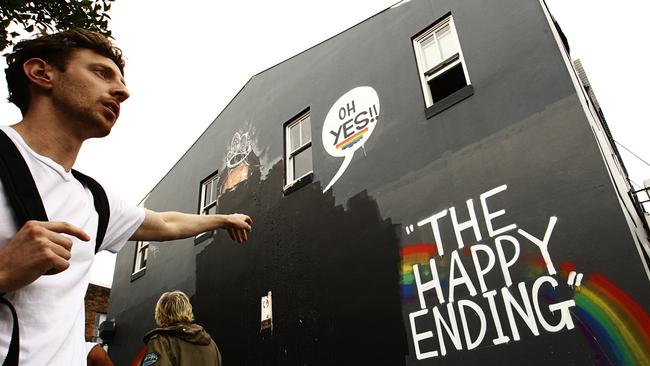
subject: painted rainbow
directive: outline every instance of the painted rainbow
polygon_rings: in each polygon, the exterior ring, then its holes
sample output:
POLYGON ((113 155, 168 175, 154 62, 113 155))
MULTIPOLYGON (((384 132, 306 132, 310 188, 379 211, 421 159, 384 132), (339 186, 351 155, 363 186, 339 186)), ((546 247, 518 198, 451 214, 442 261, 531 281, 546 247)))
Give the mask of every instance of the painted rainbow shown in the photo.
POLYGON ((417 243, 408 245, 400 249, 401 263, 401 274, 400 283, 402 298, 405 301, 413 301, 416 297, 416 290, 415 279, 413 273, 413 264, 423 265, 423 268, 429 268, 428 266, 429 260, 437 254, 436 246, 432 243, 417 243))
POLYGON ((139 351, 137 355, 131 364, 131 366, 140 366, 147 350, 147 348, 146 346, 142 346, 139 351))
POLYGON ((350 147, 360 140, 363 136, 368 130, 368 128, 367 127, 362 130, 351 136, 345 140, 335 146, 338 149, 344 150, 350 147))
POLYGON ((590 274, 583 285, 578 287, 574 297, 578 315, 590 337, 596 340, 597 344, 591 344, 603 349, 611 362, 617 365, 650 365, 650 318, 638 303, 602 275, 598 274, 590 274))
MULTIPOLYGON (((592 349, 592 354, 606 364, 623 365, 650 365, 650 318, 643 308, 628 295, 601 274, 589 274, 579 287, 575 289, 574 299, 576 306, 574 315, 578 322, 576 326, 580 330, 592 349)), ((545 274, 545 266, 542 258, 531 258, 529 262, 529 269, 528 278, 537 277, 545 274)), ((566 278, 571 271, 576 271, 576 266, 568 262, 563 262, 560 266, 560 273, 566 278)), ((553 295, 549 292, 544 294, 556 300, 557 294, 553 295)))

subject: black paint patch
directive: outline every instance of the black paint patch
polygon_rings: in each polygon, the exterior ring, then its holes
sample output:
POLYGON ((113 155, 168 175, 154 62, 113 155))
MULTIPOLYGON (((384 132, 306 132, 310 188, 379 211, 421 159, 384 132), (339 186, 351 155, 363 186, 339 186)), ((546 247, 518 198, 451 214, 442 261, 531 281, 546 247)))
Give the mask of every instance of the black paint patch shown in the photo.
POLYGON ((408 351, 402 317, 399 287, 399 241, 394 224, 382 218, 375 200, 364 191, 349 200, 347 210, 335 205, 331 193, 322 193, 320 183, 310 184, 284 198, 282 194, 283 170, 281 162, 274 166, 264 182, 249 180, 234 191, 223 195, 219 201, 219 212, 245 212, 255 219, 255 233, 245 245, 233 245, 222 232, 197 258, 196 293, 192 301, 197 317, 215 339, 225 357, 236 357, 239 364, 300 364, 321 365, 346 364, 403 365, 408 351), (260 333, 260 298, 273 290, 274 316, 273 335, 268 332, 260 333))

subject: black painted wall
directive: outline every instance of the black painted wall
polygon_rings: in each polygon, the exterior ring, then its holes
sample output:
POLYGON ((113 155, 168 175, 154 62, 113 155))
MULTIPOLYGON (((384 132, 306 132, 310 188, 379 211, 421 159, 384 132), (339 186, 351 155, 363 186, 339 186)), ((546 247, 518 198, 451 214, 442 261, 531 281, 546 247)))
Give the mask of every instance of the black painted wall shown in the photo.
MULTIPOLYGON (((434 256, 447 298, 451 253, 456 251, 475 287, 479 287, 469 248, 480 243, 496 249, 497 236, 489 235, 479 195, 504 184, 507 189, 488 199, 491 213, 505 208, 505 214, 491 221, 496 229, 513 223, 541 240, 553 216, 557 219, 548 247, 559 285, 556 292, 539 297, 543 309, 556 302, 574 298, 578 303, 599 274, 641 309, 641 315, 647 314, 650 301, 648 278, 640 258, 631 227, 590 124, 539 0, 492 0, 486 1, 414 0, 384 12, 251 78, 242 90, 152 192, 144 204, 150 209, 198 212, 199 182, 215 171, 227 175, 226 157, 233 134, 247 131, 252 142, 248 179, 219 198, 219 212, 243 212, 251 215, 255 226, 246 245, 233 244, 223 232, 195 246, 193 239, 151 245, 145 276, 131 282, 135 246, 131 242, 118 256, 109 312, 117 320, 117 334, 109 352, 117 365, 130 364, 142 346, 141 338, 153 325, 153 308, 160 293, 180 288, 192 297, 197 321, 208 329, 219 345, 227 365, 352 365, 487 364, 617 364, 616 347, 607 348, 607 334, 596 338, 578 304, 573 310, 575 329, 534 334, 519 317, 515 320, 522 340, 515 341, 502 303, 497 308, 510 343, 494 346, 495 330, 489 321, 484 341, 474 350, 456 350, 448 336, 443 336, 448 354, 417 361, 412 334, 431 330, 434 336, 419 342, 422 352, 441 350, 432 313, 434 306, 447 317, 447 303, 438 304, 433 290, 426 293, 426 315, 417 318, 415 332, 408 317, 421 309, 414 288, 407 248, 436 242, 430 226, 416 223, 446 209, 448 213, 438 222, 445 256, 434 256), (452 13, 475 95, 427 120, 411 38, 448 12, 452 13), (381 105, 381 117, 372 135, 331 190, 322 192, 344 159, 329 156, 321 144, 321 128, 331 105, 342 95, 359 85, 375 88, 381 105), (314 171, 313 182, 284 196, 283 124, 307 107, 311 113, 314 171), (480 241, 471 228, 461 232, 466 247, 459 249, 448 209, 453 206, 460 221, 469 220, 468 199, 473 200, 480 241), (273 291, 274 331, 260 333, 260 298, 273 291), (566 285, 570 271, 584 274, 584 291, 566 285)), ((529 292, 534 281, 545 274, 538 248, 516 230, 506 232, 520 243, 520 259, 510 267, 512 295, 520 300, 517 284, 523 281, 529 292)), ((456 300, 471 299, 490 317, 489 305, 480 288, 473 297, 466 286, 456 286, 456 300)), ((487 289, 500 291, 506 285, 498 263, 485 277, 487 289)), ((431 279, 427 258, 418 262, 424 281, 431 279)), ((560 317, 542 309, 547 320, 555 325, 560 317)), ((477 317, 468 318, 469 329, 480 329, 477 317)), ((632 329, 639 324, 619 320, 632 329)))

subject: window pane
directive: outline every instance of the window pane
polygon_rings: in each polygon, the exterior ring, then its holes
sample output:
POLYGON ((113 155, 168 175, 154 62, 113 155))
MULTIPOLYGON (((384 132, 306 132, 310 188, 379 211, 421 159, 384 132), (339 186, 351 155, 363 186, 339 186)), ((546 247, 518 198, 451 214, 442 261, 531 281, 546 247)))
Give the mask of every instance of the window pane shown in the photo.
POLYGON ((438 39, 439 40, 446 35, 450 33, 450 25, 448 24, 446 25, 435 32, 438 39))
POLYGON ((143 269, 146 265, 146 258, 147 254, 146 247, 143 247, 144 242, 138 242, 136 268, 134 269, 138 270, 143 269))
POLYGON ((299 153, 298 155, 294 156, 294 179, 297 179, 308 173, 312 171, 312 165, 311 146, 299 153))
POLYGON ((209 204, 211 201, 211 195, 212 185, 210 181, 209 181, 205 183, 205 193, 204 206, 209 204))
POLYGON ((210 197, 210 186, 209 182, 207 183, 205 183, 203 187, 203 197, 202 206, 204 207, 209 203, 210 197))
POLYGON ((455 38, 451 32, 448 25, 446 28, 446 32, 438 37, 438 41, 440 46, 441 51, 443 60, 448 58, 458 52, 458 45, 454 38, 455 38))
POLYGON ((462 65, 463 64, 459 63, 448 70, 432 79, 428 82, 430 89, 433 102, 435 103, 441 100, 467 85, 462 65))
POLYGON ((217 180, 216 178, 212 180, 212 188, 211 201, 209 202, 215 202, 218 196, 218 187, 217 180))
POLYGON ((310 118, 309 116, 306 118, 301 123, 302 134, 301 145, 311 141, 311 131, 310 122, 310 118))
POLYGON ((95 336, 99 336, 99 327, 103 321, 104 322, 107 318, 107 315, 103 313, 96 313, 95 320, 94 334, 95 336))
POLYGON ((293 151, 297 149, 300 145, 300 124, 296 124, 290 128, 290 150, 293 151))
POLYGON ((442 61, 438 47, 438 45, 435 41, 435 38, 432 36, 424 40, 423 40, 421 44, 425 67, 428 70, 438 64, 442 61))

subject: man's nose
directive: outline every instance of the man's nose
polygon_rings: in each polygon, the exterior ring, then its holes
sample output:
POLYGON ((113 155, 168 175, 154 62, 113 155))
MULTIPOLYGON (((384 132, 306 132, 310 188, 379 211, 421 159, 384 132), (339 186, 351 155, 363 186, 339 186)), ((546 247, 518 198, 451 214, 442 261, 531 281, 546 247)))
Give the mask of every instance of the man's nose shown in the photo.
POLYGON ((121 84, 120 85, 113 89, 111 93, 120 103, 124 101, 129 98, 130 94, 127 87, 125 85, 121 84))

